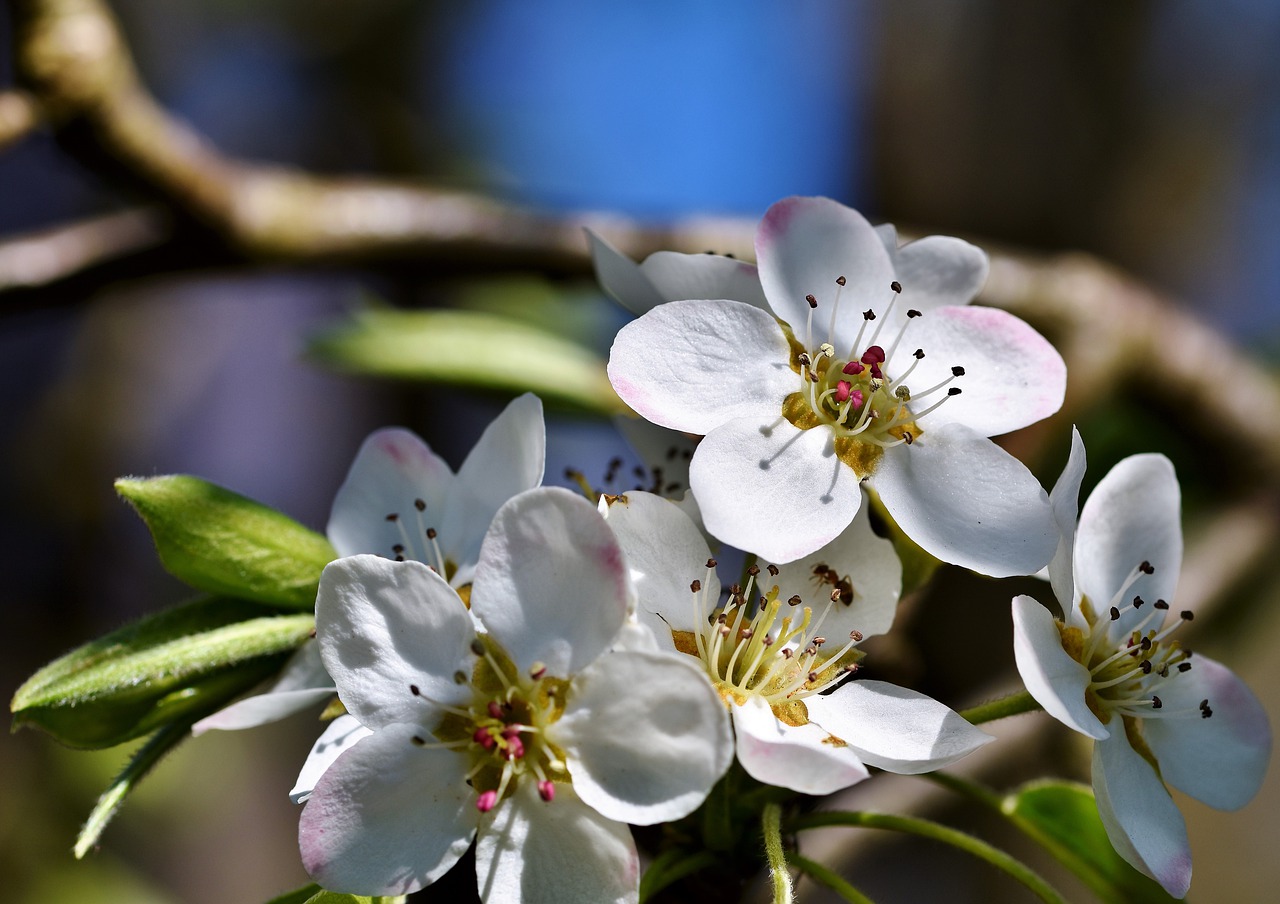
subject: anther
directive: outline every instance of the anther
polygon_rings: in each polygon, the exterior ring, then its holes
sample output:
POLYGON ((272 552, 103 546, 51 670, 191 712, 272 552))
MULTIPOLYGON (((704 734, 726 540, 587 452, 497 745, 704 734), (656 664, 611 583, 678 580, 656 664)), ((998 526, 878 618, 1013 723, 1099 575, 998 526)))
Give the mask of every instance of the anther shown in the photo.
POLYGON ((826 643, 826 638, 822 636, 815 636, 812 640, 812 642, 815 647, 819 647, 826 643))
POLYGON ((922 316, 922 312, 916 309, 909 309, 907 312, 907 318, 913 319, 922 316))
POLYGON ((776 577, 780 572, 779 568, 773 564, 767 564, 767 570, 770 575, 776 577))
POLYGON ((426 532, 427 539, 433 540, 437 538, 438 534, 435 528, 428 528, 426 532))
POLYGON ((391 513, 385 516, 385 521, 393 523, 397 521, 399 517, 398 513, 391 513))
POLYGON ((466 674, 462 671, 458 669, 453 675, 454 682, 459 685, 465 684, 467 680, 466 674))
POLYGON ((409 684, 409 690, 413 696, 420 696, 421 692, 419 687, 414 684, 409 684))
POLYGON ((1192 666, 1187 662, 1182 662, 1178 664, 1178 671, 1184 673, 1190 670, 1192 666))
POLYGON ((902 288, 901 283, 895 280, 891 282, 891 289, 895 294, 899 294, 902 292, 902 288))
POLYGON ((1140 609, 1144 602, 1140 595, 1133 598, 1132 605, 1135 610, 1140 609))
POLYGON ((1181 619, 1188 622, 1192 621, 1194 618, 1194 613, 1189 610, 1185 610, 1180 613, 1181 619))
POLYGON ((1163 704, 1159 696, 1153 695, 1151 699, 1153 709, 1158 709, 1162 708, 1163 704))
POLYGON ((1155 569, 1154 568, 1149 561, 1144 560, 1139 566, 1139 570, 1143 573, 1149 575, 1153 574, 1155 569))
POLYGON ((425 501, 420 498, 416 498, 413 503, 416 509, 420 512, 425 511, 426 507, 425 501))
POLYGON ((805 299, 811 309, 815 309, 817 306, 817 301, 814 295, 809 294, 805 296, 805 299))
POLYGON ((1152 672, 1153 668, 1152 663, 1148 660, 1144 659, 1140 664, 1140 667, 1144 675, 1148 675, 1152 672))
POLYGON ((952 374, 957 377, 965 375, 965 368, 962 366, 954 366, 950 369, 952 374))
POLYGON ((470 646, 471 652, 475 655, 480 656, 484 655, 485 650, 482 642, 478 637, 471 642, 470 646))
POLYGON ((1157 599, 1153 605, 1156 609, 1165 610, 1169 609, 1169 604, 1165 600, 1161 599, 1157 599))
POLYGON ((863 312, 862 315, 865 321, 872 321, 876 319, 875 310, 869 309, 863 312))
POLYGON ((926 357, 925 353, 922 348, 917 348, 913 353, 913 357, 917 360, 921 360, 926 357))
POLYGON ((860 375, 865 369, 864 365, 859 362, 851 361, 846 364, 842 369, 842 373, 849 375, 860 375))
POLYGON ((748 567, 747 572, 750 576, 754 577, 758 575, 761 569, 756 565, 754 564, 748 567))
POLYGON ((718 562, 713 558, 707 559, 706 566, 708 568, 717 568, 718 562))
POLYGON ((476 808, 482 813, 486 813, 492 810, 496 804, 498 798, 496 790, 489 790, 480 794, 476 802, 476 808))
POLYGON ((856 642, 859 642, 863 640, 863 634, 859 631, 855 629, 855 630, 850 631, 849 637, 856 642))
POLYGON ((696 593, 700 592, 702 588, 702 584, 700 580, 695 579, 690 583, 690 588, 691 592, 696 593))
POLYGON ((413 735, 411 739, 412 743, 416 746, 422 747, 426 745, 426 739, 423 738, 417 735, 413 735))
POLYGON ((958 387, 952 387, 948 389, 947 396, 956 396, 962 393, 962 389, 958 387))
POLYGON ((830 598, 833 602, 838 602, 841 597, 841 590, 837 588, 831 591, 830 598))
POLYGON ((530 678, 536 681, 540 679, 546 674, 547 666, 541 662, 536 662, 531 665, 529 672, 530 678))
POLYGON ((799 606, 802 602, 802 598, 798 595, 794 595, 787 600, 789 606, 799 606))
POLYGON ((1113 622, 1120 618, 1120 612, 1117 607, 1113 606, 1110 610, 1110 618, 1113 622))
POLYGON ((846 285, 846 280, 845 276, 842 275, 836 278, 836 284, 842 287, 846 285))
POLYGON ((549 780, 543 780, 538 782, 537 786, 539 795, 542 800, 549 803, 553 801, 555 796, 555 792, 554 783, 549 780))

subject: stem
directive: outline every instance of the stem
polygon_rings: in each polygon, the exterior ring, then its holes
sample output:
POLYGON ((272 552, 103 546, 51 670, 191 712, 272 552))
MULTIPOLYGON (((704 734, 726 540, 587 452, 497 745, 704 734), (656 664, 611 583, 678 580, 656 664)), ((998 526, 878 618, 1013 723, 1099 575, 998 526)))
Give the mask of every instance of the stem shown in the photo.
POLYGON ((791 865, 795 867, 818 883, 830 889, 850 904, 874 904, 874 902, 836 873, 823 865, 794 853, 790 859, 791 865))
POLYGON ((655 858, 642 877, 639 890, 639 902, 643 903, 668 886, 691 874, 715 865, 718 861, 718 856, 708 850, 690 854, 684 850, 674 849, 667 851, 655 858))
POLYGON ((972 724, 979 724, 1027 712, 1042 710, 1041 706, 1028 691, 1024 690, 962 711, 958 714, 972 724))
POLYGON ((792 886, 781 835, 781 806, 776 803, 769 803, 763 808, 761 816, 766 855, 774 892, 773 897, 774 904, 789 904, 793 901, 792 886))
POLYGON ((1002 812, 1003 800, 1002 796, 986 785, 951 774, 941 772, 921 773, 919 777, 933 782, 941 786, 978 802, 987 807, 996 811, 1002 812))
POLYGON ((898 815, 853 811, 824 811, 801 816, 791 822, 789 827, 793 832, 818 827, 841 825, 883 829, 917 835, 946 843, 986 861, 1018 881, 1048 904, 1066 904, 1065 899, 1042 878, 1027 866, 1004 852, 971 835, 928 820, 898 815))

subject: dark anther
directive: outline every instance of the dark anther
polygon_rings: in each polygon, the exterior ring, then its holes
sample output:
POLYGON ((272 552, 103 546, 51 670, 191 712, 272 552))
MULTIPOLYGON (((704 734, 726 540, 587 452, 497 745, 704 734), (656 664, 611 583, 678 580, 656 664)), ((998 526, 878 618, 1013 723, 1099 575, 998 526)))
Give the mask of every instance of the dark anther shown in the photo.
POLYGON ((706 567, 710 569, 717 567, 718 563, 715 559, 709 558, 706 563, 706 567))
POLYGON ((425 511, 426 505, 425 501, 420 498, 414 499, 414 505, 416 509, 420 512, 425 511))
POLYGON ((395 544, 391 547, 394 554, 400 555, 405 552, 405 547, 401 544, 395 544))
POLYGON ((805 299, 811 308, 817 308, 817 301, 815 297, 811 294, 806 295, 805 299))
POLYGON ((406 560, 403 554, 395 554, 393 561, 400 562, 404 562, 406 560))
POLYGON ((702 585, 700 580, 695 579, 691 583, 690 588, 691 592, 697 593, 702 589, 702 585))
POLYGON ((811 642, 816 646, 820 646, 826 643, 826 638, 822 636, 815 636, 811 642))
POLYGON ((385 520, 389 522, 396 522, 400 516, 396 513, 392 513, 385 516, 385 520))
POLYGON ((818 678, 818 672, 808 672, 807 678, 809 683, 816 683, 818 678))
POLYGON ((740 596, 742 592, 742 588, 740 584, 735 583, 730 586, 729 592, 731 596, 740 596))
POLYGON ((902 285, 897 281, 895 280, 891 282, 891 290, 896 294, 900 294, 902 290, 902 285))
POLYGON ((1152 700, 1152 707, 1155 709, 1160 709, 1163 705, 1161 700, 1159 696, 1153 695, 1152 700))
POLYGON ((1202 718, 1210 718, 1213 713, 1211 708, 1207 707, 1201 710, 1202 718))
POLYGON ((917 348, 913 353, 913 357, 919 360, 923 359, 925 356, 923 349, 917 348))
POLYGON ((791 606, 796 606, 801 604, 803 599, 798 595, 794 595, 788 599, 788 604, 791 606))
POLYGON ((852 630, 849 635, 851 639, 857 642, 862 641, 864 636, 861 632, 856 630, 852 630))
POLYGON ((952 366, 951 371, 952 375, 958 377, 965 375, 965 371, 964 367, 960 366, 952 366))
POLYGON ((1120 617, 1120 613, 1117 607, 1112 606, 1110 610, 1110 617, 1112 621, 1118 620, 1120 617))
POLYGON ((772 563, 767 566, 767 570, 770 575, 776 577, 780 573, 778 567, 772 563))
POLYGON ((412 743, 417 746, 422 747, 427 743, 425 739, 419 736, 415 735, 412 738, 412 743))
POLYGON ((922 312, 916 309, 908 309, 907 314, 908 318, 911 319, 922 316, 922 312))
POLYGON ((747 570, 748 574, 753 577, 759 575, 760 568, 754 564, 749 566, 747 570))
POLYGON ((1140 609, 1143 604, 1144 604, 1144 600, 1139 596, 1134 596, 1132 603, 1134 609, 1140 609))
POLYGON ((841 287, 845 286, 847 282, 845 276, 841 275, 841 276, 837 277, 836 282, 841 287))
POLYGON ((1144 660, 1140 663, 1140 667, 1144 675, 1150 674, 1153 669, 1152 663, 1148 660, 1144 660))
POLYGON ((874 310, 869 309, 866 311, 864 311, 862 315, 866 321, 871 321, 877 318, 876 317, 874 310))
POLYGON ((1180 613, 1182 620, 1190 622, 1194 619, 1194 613, 1189 610, 1185 610, 1180 613))
POLYGON ((948 389, 948 396, 955 396, 961 394, 962 390, 958 387, 952 387, 948 389))
POLYGON ((1156 609, 1165 610, 1169 609, 1169 604, 1165 600, 1161 599, 1157 599, 1153 605, 1156 609))
POLYGON ((420 690, 418 686, 410 683, 409 687, 410 691, 413 696, 420 696, 420 690))
POLYGON ((1187 662, 1180 662, 1178 665, 1178 671, 1184 673, 1190 670, 1192 666, 1187 662))
POLYGON ((427 538, 432 540, 436 539, 437 535, 436 529, 432 527, 426 530, 426 534, 427 538))
POLYGON ((1139 570, 1143 573, 1149 575, 1154 574, 1154 568, 1149 561, 1144 560, 1139 566, 1139 570))
POLYGON ((913 445, 913 435, 908 431, 904 431, 902 437, 905 444, 909 445, 913 445))
POLYGON ((1145 651, 1151 649, 1152 643, 1149 636, 1143 636, 1140 643, 1141 649, 1145 651))
POLYGON ((807 353, 800 353, 797 359, 799 364, 806 367, 811 365, 811 359, 807 353))
POLYGON ((485 651, 483 643, 477 638, 472 641, 470 648, 473 654, 479 656, 483 655, 485 651))

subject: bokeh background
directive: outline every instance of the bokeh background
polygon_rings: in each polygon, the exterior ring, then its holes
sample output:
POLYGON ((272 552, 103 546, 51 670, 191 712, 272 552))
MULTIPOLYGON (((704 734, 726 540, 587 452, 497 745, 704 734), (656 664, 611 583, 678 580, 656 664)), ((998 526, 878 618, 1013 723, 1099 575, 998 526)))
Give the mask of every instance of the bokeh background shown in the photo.
MULTIPOLYGON (((1280 6, 1265 0, 1158 2, 935 0, 602 4, 579 0, 441 2, 308 0, 112 0, 145 81, 160 101, 227 153, 330 173, 373 173, 471 189, 553 211, 607 209, 657 223, 690 213, 755 217, 784 194, 827 194, 909 231, 959 234, 990 246, 1093 253, 1176 298, 1263 363, 1280 351, 1280 6)), ((145 530, 110 489, 115 476, 191 472, 277 507, 318 530, 358 443, 371 428, 397 422, 417 429, 456 466, 502 398, 336 375, 301 359, 305 338, 373 298, 404 308, 445 304, 469 289, 454 277, 352 265, 322 269, 230 261, 226 264, 0 294, 0 686, 7 694, 54 655, 187 594, 157 563, 145 530)), ((130 801, 94 855, 79 863, 69 853, 78 825, 127 752, 68 752, 34 731, 0 740, 0 896, 15 902, 258 902, 304 883, 295 847, 296 811, 285 796, 317 728, 306 718, 239 735, 207 736, 178 750, 130 801)), ((1008 669, 1008 586, 943 574, 939 588, 912 608, 911 633, 884 656, 936 696, 960 706, 1008 669)), ((9 238, 129 204, 131 190, 39 130, 0 152, 0 246, 9 238)), ((1258 800, 1240 814, 1219 814, 1184 798, 1196 862, 1191 901, 1268 901, 1280 883, 1275 845, 1280 780, 1272 775, 1258 800)), ((858 868, 858 883, 879 902, 1027 900, 1023 890, 934 848, 876 846, 858 868)), ((1146 448, 1170 452, 1178 463, 1192 513, 1249 490, 1229 483, 1231 443, 1183 442, 1099 397, 1091 483, 1117 455, 1146 448)), ((1241 615, 1205 626, 1196 645, 1245 674, 1274 714, 1280 713, 1275 583, 1241 589, 1241 615)), ((607 428, 561 413, 551 423, 549 483, 571 465, 596 475, 623 445, 607 428)), ((621 318, 586 280, 557 279, 550 288, 582 305, 582 334, 604 350, 621 318)), ((11 4, 0 1, 0 87, 13 84, 11 4)), ((1047 483, 1065 456, 1068 424, 1055 424, 1060 451, 1032 463, 1047 483)), ((1049 730, 1062 767, 1081 773, 1074 739, 1049 730)), ((1215 362, 1187 360, 1212 382, 1215 362)))

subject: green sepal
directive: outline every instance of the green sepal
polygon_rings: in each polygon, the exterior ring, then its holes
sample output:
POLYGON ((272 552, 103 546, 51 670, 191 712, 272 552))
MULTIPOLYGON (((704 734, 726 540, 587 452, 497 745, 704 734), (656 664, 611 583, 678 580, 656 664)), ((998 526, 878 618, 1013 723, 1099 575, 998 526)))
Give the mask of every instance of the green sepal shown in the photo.
POLYGON ((311 338, 307 354, 324 365, 343 371, 381 377, 417 380, 487 389, 506 393, 535 392, 545 400, 606 416, 627 411, 611 387, 602 358, 593 351, 547 328, 486 312, 455 310, 408 311, 379 309, 358 312, 350 321, 311 338))
POLYGON ((1098 813, 1096 801, 1090 788, 1081 784, 1050 780, 1030 782, 1005 796, 1000 807, 1007 817, 1040 843, 1057 859, 1070 869, 1104 901, 1110 904, 1170 904, 1177 900, 1165 892, 1155 881, 1140 873, 1121 858, 1112 847, 1098 813))
POLYGON ((198 590, 243 598, 282 607, 313 610, 320 575, 325 565, 338 556, 326 538, 275 510, 209 482, 187 475, 171 475, 151 478, 121 478, 115 482, 116 491, 137 510, 152 534, 161 562, 172 574, 198 590))
POLYGON ((113 746, 145 735, 175 720, 209 714, 279 670, 287 654, 308 639, 314 629, 314 616, 307 614, 262 616, 262 607, 244 600, 216 597, 202 598, 146 618, 78 648, 42 668, 18 689, 11 702, 15 728, 34 724, 69 746, 94 749, 113 746))

